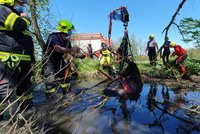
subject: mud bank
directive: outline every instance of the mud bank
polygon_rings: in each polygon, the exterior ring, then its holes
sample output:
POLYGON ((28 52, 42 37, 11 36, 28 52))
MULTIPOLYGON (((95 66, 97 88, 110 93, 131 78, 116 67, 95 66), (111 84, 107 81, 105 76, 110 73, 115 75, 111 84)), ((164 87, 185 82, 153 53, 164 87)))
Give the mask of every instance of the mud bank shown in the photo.
POLYGON ((188 79, 179 78, 175 79, 159 78, 148 77, 147 75, 142 75, 142 80, 143 78, 144 83, 156 83, 167 86, 172 88, 179 89, 191 89, 200 90, 200 76, 193 75, 188 79))

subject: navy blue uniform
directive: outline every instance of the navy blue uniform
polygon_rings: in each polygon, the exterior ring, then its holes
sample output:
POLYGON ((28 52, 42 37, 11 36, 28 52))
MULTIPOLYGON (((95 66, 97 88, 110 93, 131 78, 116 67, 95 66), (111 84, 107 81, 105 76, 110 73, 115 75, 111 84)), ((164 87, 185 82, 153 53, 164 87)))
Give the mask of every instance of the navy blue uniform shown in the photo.
POLYGON ((166 41, 165 44, 163 54, 163 58, 162 56, 163 62, 164 64, 169 63, 169 62, 170 48, 169 46, 170 42, 170 41, 166 41), (166 58, 166 62, 165 60, 166 58))
POLYGON ((43 73, 46 79, 46 87, 45 92, 47 96, 55 92, 56 92, 57 88, 60 83, 64 83, 64 79, 66 67, 67 64, 65 62, 63 58, 64 53, 59 53, 55 51, 54 50, 54 46, 57 45, 58 45, 65 48, 71 48, 71 44, 67 39, 62 37, 61 33, 54 33, 50 34, 46 43, 44 47, 44 54, 43 61, 44 65, 43 69, 43 73))
POLYGON ((4 5, 0 5, 0 60, 0 103, 7 97, 9 98, 8 94, 9 94, 14 91, 14 88, 16 88, 16 93, 17 97, 20 97, 19 102, 22 102, 21 109, 22 110, 26 107, 28 106, 27 110, 31 105, 32 103, 32 88, 31 90, 32 84, 30 80, 30 79, 32 75, 31 67, 35 60, 34 57, 34 45, 32 39, 32 37, 27 33, 29 33, 28 28, 30 24, 30 20, 28 18, 22 17, 19 14, 13 7, 8 6, 4 5))

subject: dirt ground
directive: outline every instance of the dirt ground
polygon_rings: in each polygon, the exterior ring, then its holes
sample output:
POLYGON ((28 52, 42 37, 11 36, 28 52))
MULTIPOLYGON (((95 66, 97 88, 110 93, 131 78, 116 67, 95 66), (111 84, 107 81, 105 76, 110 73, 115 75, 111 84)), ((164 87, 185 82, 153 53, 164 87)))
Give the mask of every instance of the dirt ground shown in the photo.
MULTIPOLYGON (((194 75, 188 76, 190 77, 186 79, 180 78, 175 79, 159 78, 155 78, 149 77, 146 75, 142 74, 141 76, 144 83, 155 83, 165 85, 172 88, 185 89, 189 89, 200 90, 200 76, 194 75)), ((81 78, 79 77, 78 81, 74 82, 77 84, 78 82, 79 84, 83 82, 90 81, 92 84, 95 81, 101 81, 107 79, 107 77, 101 73, 97 71, 96 72, 92 72, 88 74, 80 74, 81 78)))
POLYGON ((142 80, 143 78, 144 83, 157 83, 165 85, 172 88, 187 89, 191 89, 200 90, 200 76, 193 75, 188 79, 179 78, 175 79, 165 79, 155 78, 151 78, 145 75, 142 75, 142 80))

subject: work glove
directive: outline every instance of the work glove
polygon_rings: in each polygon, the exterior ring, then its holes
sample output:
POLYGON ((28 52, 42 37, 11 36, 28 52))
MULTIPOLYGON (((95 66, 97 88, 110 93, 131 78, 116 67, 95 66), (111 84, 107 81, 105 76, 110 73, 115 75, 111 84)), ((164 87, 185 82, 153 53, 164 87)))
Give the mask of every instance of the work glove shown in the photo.
POLYGON ((78 53, 80 52, 80 48, 78 47, 73 47, 72 50, 73 52, 78 53))
POLYGON ((77 53, 76 55, 75 53, 75 58, 85 59, 84 58, 86 57, 85 54, 81 53, 77 53))
POLYGON ((80 52, 80 48, 78 47, 74 47, 72 48, 71 48, 69 53, 74 57, 76 56, 76 54, 80 52))
POLYGON ((174 57, 176 55, 172 54, 171 55, 170 57, 174 57))

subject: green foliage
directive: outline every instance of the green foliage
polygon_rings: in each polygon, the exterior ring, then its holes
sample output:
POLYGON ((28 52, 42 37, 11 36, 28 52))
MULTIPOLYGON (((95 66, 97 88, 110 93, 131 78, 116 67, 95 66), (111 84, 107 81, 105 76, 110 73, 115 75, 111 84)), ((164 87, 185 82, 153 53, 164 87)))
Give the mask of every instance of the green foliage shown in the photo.
POLYGON ((76 59, 73 61, 76 67, 78 67, 78 72, 81 73, 85 73, 89 72, 96 71, 96 69, 94 69, 99 67, 99 61, 97 60, 93 60, 89 58, 84 58, 86 59, 76 59))
POLYGON ((34 64, 33 69, 34 77, 33 75, 31 79, 33 83, 38 84, 43 81, 42 74, 41 76, 42 72, 42 61, 40 61, 42 60, 38 61, 34 64))
MULTIPOLYGON (((35 15, 37 19, 37 24, 34 25, 38 25, 42 36, 42 39, 40 40, 44 40, 44 43, 47 38, 49 34, 49 32, 53 30, 54 28, 52 23, 55 18, 52 13, 51 13, 49 9, 50 9, 50 0, 41 0, 43 1, 39 0, 31 0, 31 2, 34 2, 36 6, 36 14, 30 14, 33 16, 35 15)), ((41 58, 42 50, 39 44, 38 39, 34 36, 32 36, 33 38, 34 43, 35 47, 35 54, 36 60, 40 60, 41 58)), ((31 32, 35 33, 38 31, 34 31, 33 28, 33 24, 32 27, 30 29, 31 32)), ((30 13, 30 7, 26 7, 27 13, 30 13)))
MULTIPOLYGON (((165 66, 160 63, 155 67, 149 65, 149 62, 139 62, 137 63, 140 71, 142 75, 143 74, 146 75, 150 77, 159 78, 176 78, 180 76, 180 71, 178 66, 174 64, 174 59, 171 59, 168 67, 165 66)), ((188 57, 183 63, 186 68, 188 77, 189 76, 192 75, 200 75, 200 60, 196 58, 192 58, 188 57)))
POLYGON ((42 35, 44 40, 46 40, 49 34, 49 32, 53 30, 54 28, 53 24, 52 24, 54 20, 55 22, 55 17, 51 11, 49 10, 50 6, 50 0, 37 0, 36 3, 37 15, 36 13, 38 20, 38 24, 42 35))
POLYGON ((187 43, 190 42, 191 42, 195 43, 197 47, 200 47, 200 20, 195 19, 191 18, 186 18, 182 19, 179 26, 181 31, 184 36, 184 37, 183 41, 187 43))
POLYGON ((146 75, 150 77, 157 78, 173 78, 177 77, 177 70, 175 69, 170 68, 163 65, 160 65, 160 64, 155 67, 154 66, 150 66, 149 63, 138 63, 138 67, 141 73, 142 74, 146 75))
MULTIPOLYGON (((138 47, 136 38, 134 34, 130 37, 129 36, 130 46, 129 47, 131 47, 131 50, 133 54, 133 56, 137 56, 138 54, 138 50, 139 48, 138 47)), ((120 37, 117 42, 112 42, 112 50, 115 51, 116 51, 122 42, 122 37, 120 37)), ((130 48, 129 49, 128 51, 130 52, 130 48)))
POLYGON ((136 38, 133 34, 132 37, 130 39, 130 43, 133 55, 133 56, 137 56, 138 54, 138 48, 136 38))
POLYGON ((195 58, 200 57, 200 48, 192 48, 188 50, 187 49, 187 54, 188 54, 190 58, 195 58))
POLYGON ((200 75, 200 60, 198 59, 192 58, 187 60, 186 58, 186 61, 184 62, 185 68, 186 66, 187 71, 190 75, 194 74, 195 75, 200 75))

